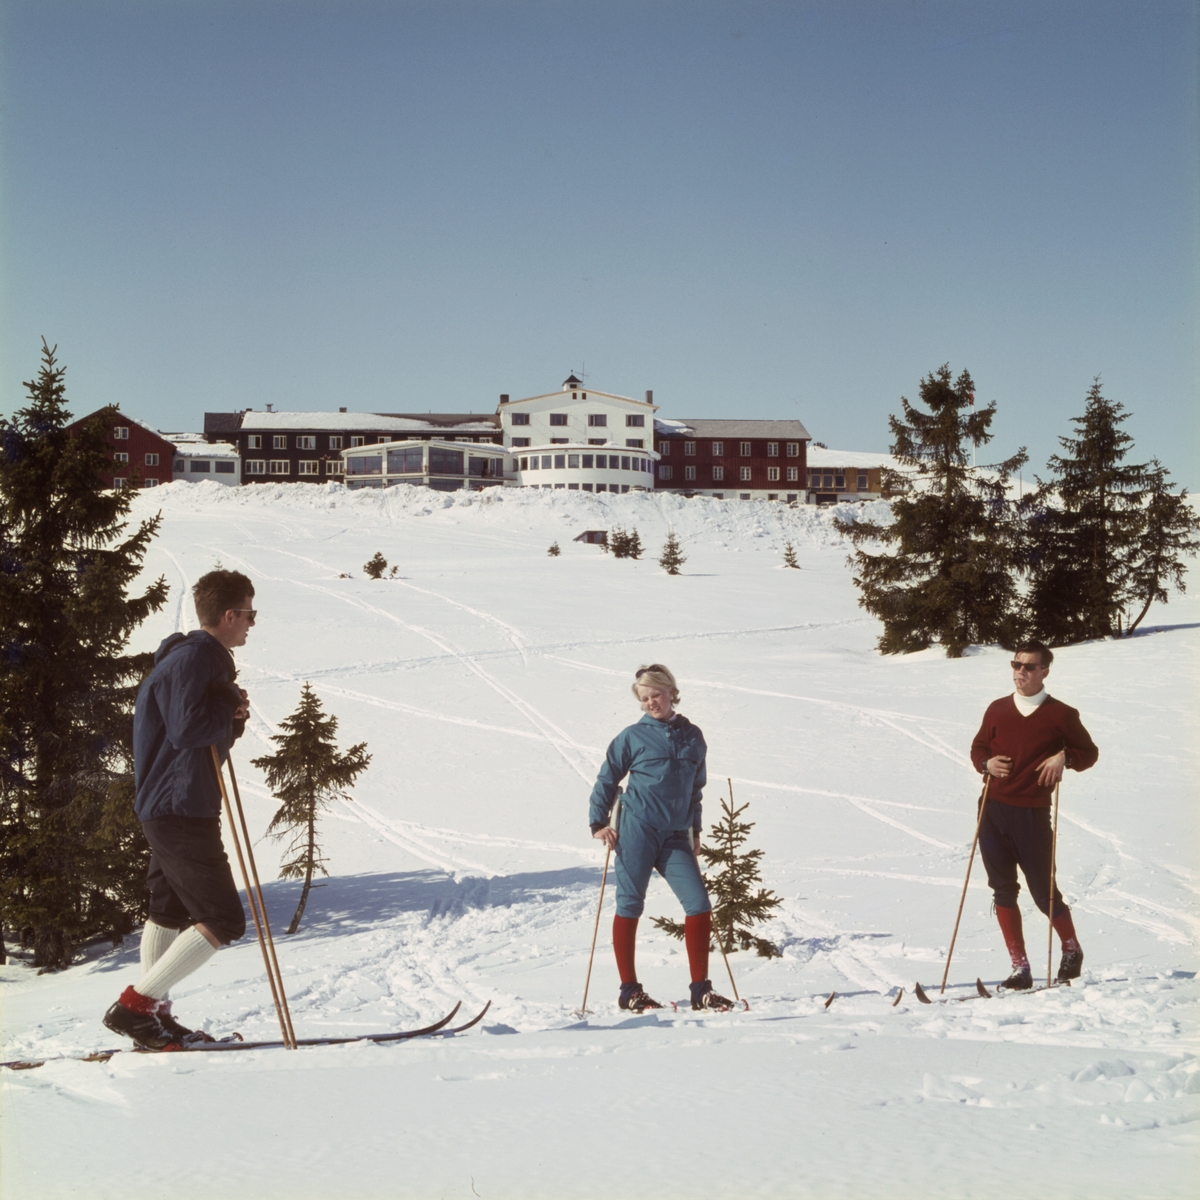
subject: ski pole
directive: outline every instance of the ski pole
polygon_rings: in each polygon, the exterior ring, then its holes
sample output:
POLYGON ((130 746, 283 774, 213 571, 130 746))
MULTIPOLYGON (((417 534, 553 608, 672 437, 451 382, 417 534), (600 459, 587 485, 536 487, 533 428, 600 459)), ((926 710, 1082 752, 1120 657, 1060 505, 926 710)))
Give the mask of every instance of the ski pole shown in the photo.
POLYGON ((968 887, 975 854, 978 843, 991 775, 987 775, 980 802, 976 828, 965 878, 951 941, 948 951, 940 992, 944 995, 951 960, 955 944, 968 887))
POLYGON ((250 881, 227 790, 216 746, 210 744, 210 751, 223 801, 227 821, 237 856, 260 946, 271 992, 281 1030, 282 1038, 287 1048, 295 1048, 284 1017, 271 961, 268 952, 258 906, 250 881))
POLYGON ((1057 827, 1059 804, 1059 783, 1056 783, 1054 795, 1054 812, 1053 816, 1049 898, 1048 899, 1048 939, 1047 962, 1047 987, 1051 987, 1051 970, 1053 947, 1053 929, 1054 897, 1056 882, 1056 853, 1057 827))
MULTIPOLYGON (((590 978, 592 970, 596 942, 611 851, 611 847, 606 845, 606 851, 600 892, 593 932, 583 998, 578 1015, 587 1015, 586 1002, 590 985, 590 978)), ((621 789, 618 788, 613 810, 607 827, 617 831, 619 819, 621 789)))
POLYGON ((256 892, 264 930, 278 985, 279 995, 284 1018, 293 1047, 296 1047, 296 1039, 282 978, 282 973, 277 957, 264 896, 257 872, 253 851, 231 757, 227 757, 227 765, 233 788, 234 799, 246 846, 246 852, 256 892))

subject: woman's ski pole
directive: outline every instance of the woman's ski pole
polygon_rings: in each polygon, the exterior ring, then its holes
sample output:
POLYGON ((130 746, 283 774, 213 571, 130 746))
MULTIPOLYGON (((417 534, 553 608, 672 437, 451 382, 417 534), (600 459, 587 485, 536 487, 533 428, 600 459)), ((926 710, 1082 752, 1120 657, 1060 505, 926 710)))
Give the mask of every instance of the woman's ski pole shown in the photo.
POLYGON ((1059 784, 1056 784, 1054 794, 1054 809, 1052 831, 1052 838, 1048 908, 1047 988, 1051 986, 1052 980, 1051 974, 1053 945, 1053 930, 1054 900, 1056 881, 1056 856, 1057 826, 1059 806, 1059 784))
MULTIPOLYGON (((600 893, 594 926, 584 991, 583 1000, 577 1014, 581 1016, 588 1015, 586 1004, 589 988, 602 905, 611 853, 611 847, 606 846, 606 851, 600 893)), ((619 818, 621 789, 618 788, 613 810, 610 818, 608 827, 616 831, 618 827, 619 818)))
POLYGON ((940 990, 944 994, 953 952, 961 918, 979 836, 990 783, 990 775, 986 778, 980 802, 976 828, 961 896, 940 990))
MULTIPOLYGON (((252 888, 225 781, 216 746, 212 744, 210 751, 222 798, 231 837, 234 845, 252 914, 284 1043, 287 1048, 296 1048, 293 1034, 290 1029, 290 1021, 286 1020, 281 1002, 282 980, 277 981, 272 962, 272 954, 268 952, 267 941, 262 918, 265 914, 265 905, 260 916, 259 899, 252 888)), ((247 849, 249 849, 249 839, 247 835, 247 849)), ((239 813, 241 807, 239 798, 239 813)))

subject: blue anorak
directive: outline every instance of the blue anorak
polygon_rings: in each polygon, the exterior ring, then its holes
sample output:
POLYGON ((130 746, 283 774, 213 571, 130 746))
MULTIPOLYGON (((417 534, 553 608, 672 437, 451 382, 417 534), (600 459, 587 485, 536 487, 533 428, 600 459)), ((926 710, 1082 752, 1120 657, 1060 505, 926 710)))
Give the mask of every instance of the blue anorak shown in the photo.
POLYGON ((700 834, 702 791, 706 784, 706 744, 701 730, 678 713, 665 722, 646 715, 637 723, 625 729, 611 742, 590 798, 589 821, 594 832, 607 825, 620 782, 628 776, 622 803, 623 812, 632 812, 644 826, 663 831, 691 830, 700 834))
POLYGON ((139 687, 134 714, 135 810, 139 822, 165 817, 212 818, 220 816, 220 794, 209 747, 215 744, 222 763, 245 724, 232 718, 241 698, 235 685, 236 669, 232 654, 212 635, 200 629, 185 635, 173 634, 163 641, 155 655, 155 667, 139 687))

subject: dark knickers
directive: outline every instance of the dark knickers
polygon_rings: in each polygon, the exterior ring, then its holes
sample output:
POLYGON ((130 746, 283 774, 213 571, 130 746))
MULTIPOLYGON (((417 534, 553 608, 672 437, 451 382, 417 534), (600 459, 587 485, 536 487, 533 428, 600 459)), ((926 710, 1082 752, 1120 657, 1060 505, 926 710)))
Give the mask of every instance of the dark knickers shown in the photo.
POLYGON ((142 822, 142 828, 152 851, 147 880, 151 896, 149 918, 154 923, 167 928, 184 929, 194 924, 202 924, 224 944, 238 940, 245 932, 245 914, 222 843, 219 818, 194 818, 167 816, 142 822))
MULTIPOLYGON (((1049 807, 1027 808, 994 801, 987 802, 979 837, 979 847, 997 906, 1016 907, 1020 888, 1017 877, 1017 866, 1021 867, 1032 899, 1040 912, 1047 913, 1052 851, 1052 833, 1049 807)), ((1056 886, 1054 900, 1054 913, 1065 914, 1068 910, 1056 886)))

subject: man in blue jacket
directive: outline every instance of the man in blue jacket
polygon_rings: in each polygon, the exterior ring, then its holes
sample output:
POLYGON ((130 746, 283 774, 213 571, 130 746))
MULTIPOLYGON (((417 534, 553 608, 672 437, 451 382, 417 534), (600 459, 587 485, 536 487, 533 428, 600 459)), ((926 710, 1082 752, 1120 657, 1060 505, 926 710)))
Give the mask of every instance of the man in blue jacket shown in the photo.
POLYGON ((237 686, 232 649, 244 645, 256 616, 252 581, 238 572, 219 570, 203 575, 192 590, 201 630, 166 637, 155 654, 155 666, 139 688, 134 715, 135 810, 152 851, 148 875, 150 907, 140 946, 143 975, 136 987, 129 986, 105 1014, 104 1025, 150 1049, 171 1049, 189 1040, 211 1040, 207 1034, 191 1031, 172 1018, 168 990, 207 961, 221 945, 238 940, 245 931, 245 914, 220 837, 220 792, 209 748, 215 745, 223 763, 234 740, 242 734, 249 711, 246 693, 237 686))
POLYGON ((620 1008, 636 1012, 662 1007, 645 992, 635 975, 636 932, 651 874, 657 868, 685 909, 685 941, 691 974, 691 1008, 727 1011, 733 1003, 715 993, 707 976, 711 923, 711 903, 697 863, 701 829, 701 799, 706 780, 706 744, 701 730, 673 710, 680 697, 674 676, 664 665, 656 664, 638 669, 632 689, 646 716, 624 730, 611 742, 590 798, 589 821, 594 837, 616 852, 615 868, 617 909, 613 924, 613 945, 621 981, 620 1008), (621 780, 628 777, 617 830, 609 821, 621 780))

